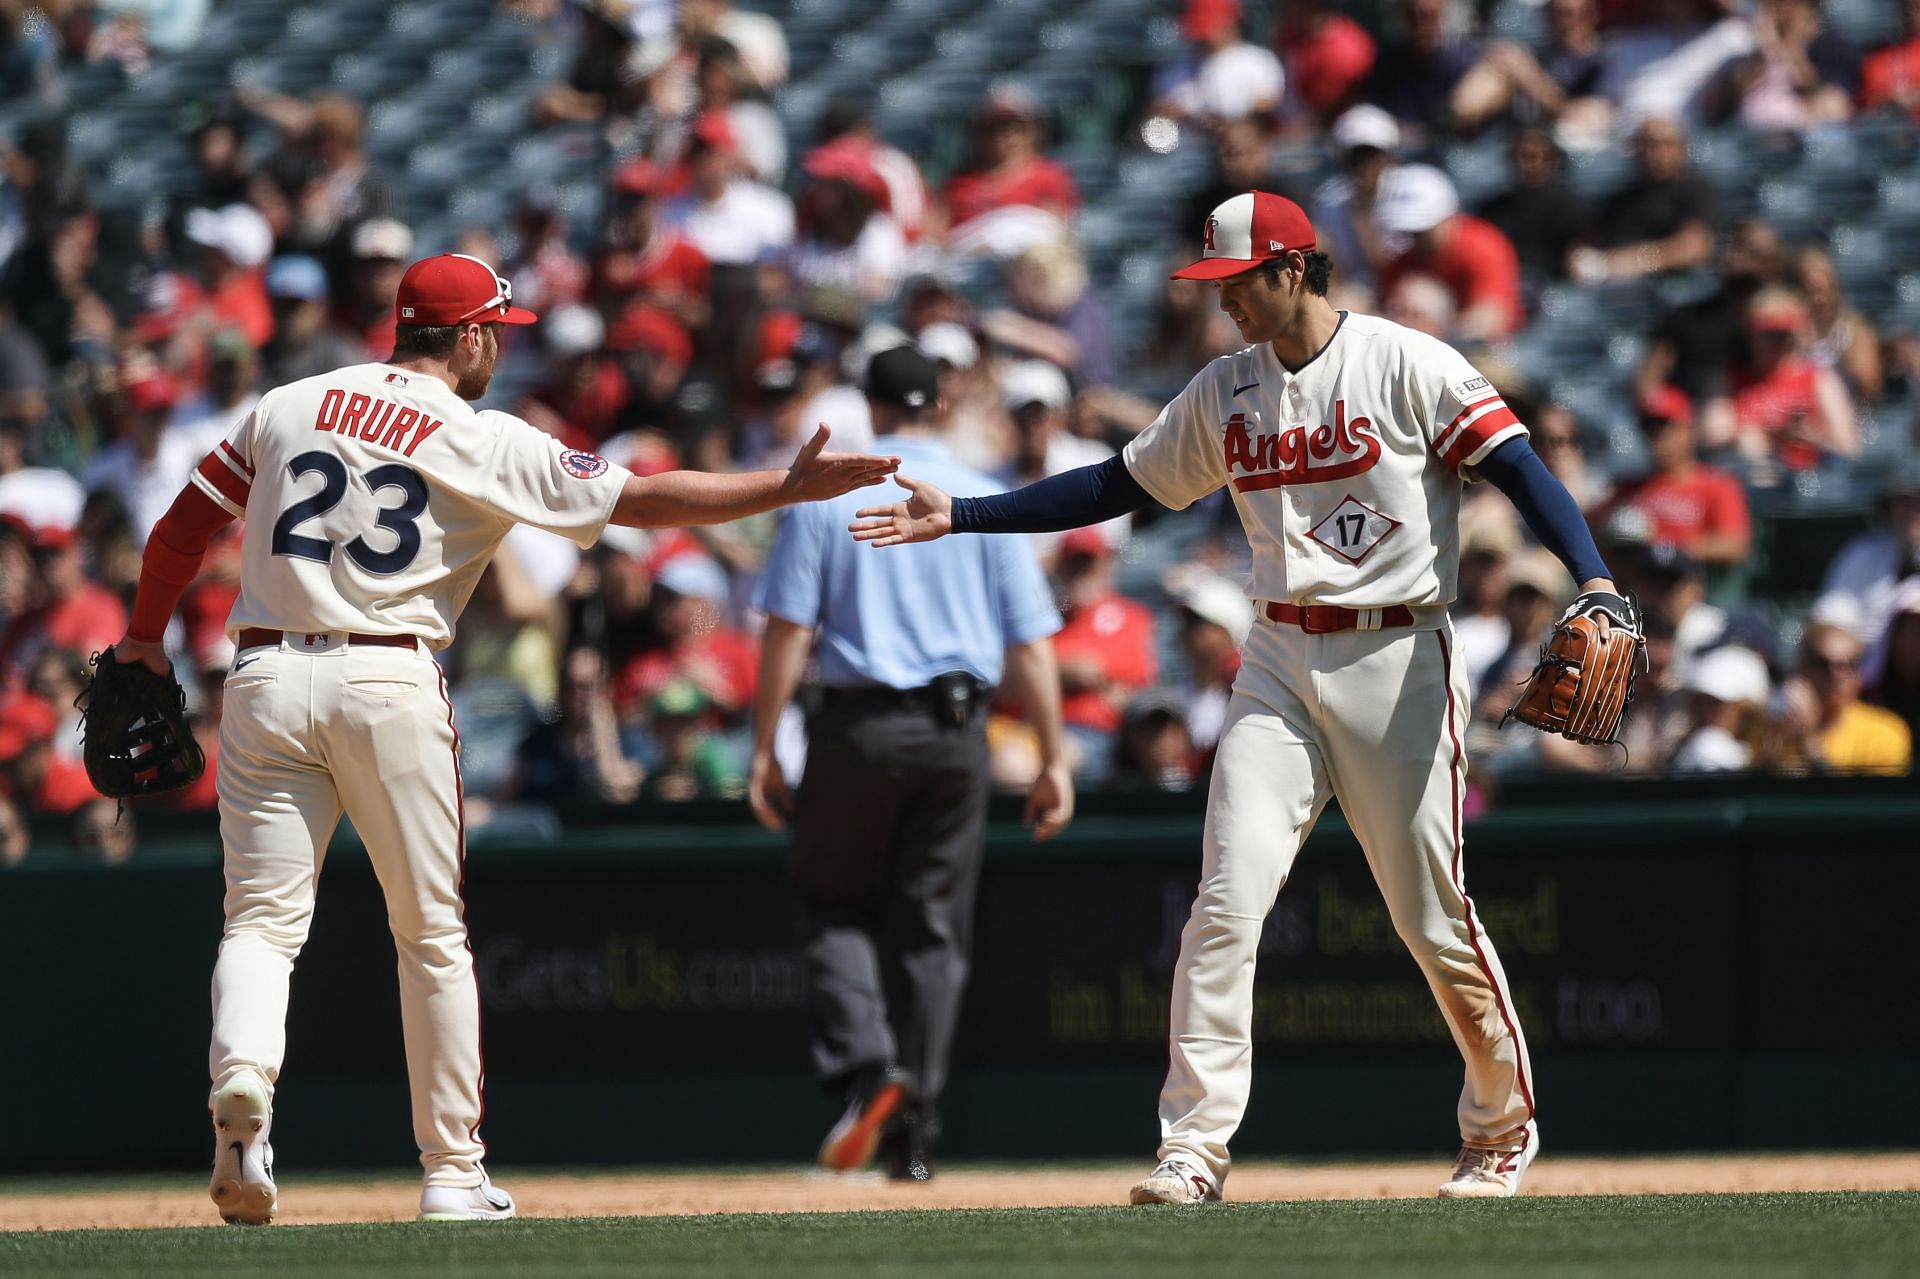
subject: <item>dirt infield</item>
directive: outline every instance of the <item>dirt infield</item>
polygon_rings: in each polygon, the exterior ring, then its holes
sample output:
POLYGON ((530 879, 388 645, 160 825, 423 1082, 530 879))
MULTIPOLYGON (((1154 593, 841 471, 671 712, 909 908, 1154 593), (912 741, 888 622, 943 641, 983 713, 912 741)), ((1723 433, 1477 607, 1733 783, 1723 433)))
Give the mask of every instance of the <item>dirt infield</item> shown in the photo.
MULTIPOLYGON (((828 1178, 806 1173, 623 1173, 600 1176, 504 1173, 499 1179, 514 1192, 523 1217, 575 1217, 855 1211, 912 1208, 1046 1207, 1119 1204, 1141 1168, 1118 1165, 951 1170, 925 1186, 897 1186, 875 1176, 828 1178)), ((1528 1195, 1725 1193, 1806 1190, 1920 1190, 1920 1153, 1845 1155, 1768 1154, 1759 1156, 1604 1159, 1547 1157, 1529 1174, 1528 1195)), ((213 1225, 213 1209, 197 1185, 176 1188, 0 1193, 0 1231, 213 1225)), ((1316 1165, 1250 1164, 1236 1168, 1228 1184, 1229 1199, 1249 1201, 1430 1197, 1445 1169, 1438 1162, 1316 1165)), ((306 1183, 291 1179, 281 1186, 282 1225, 407 1220, 415 1213, 417 1188, 405 1181, 306 1183)))

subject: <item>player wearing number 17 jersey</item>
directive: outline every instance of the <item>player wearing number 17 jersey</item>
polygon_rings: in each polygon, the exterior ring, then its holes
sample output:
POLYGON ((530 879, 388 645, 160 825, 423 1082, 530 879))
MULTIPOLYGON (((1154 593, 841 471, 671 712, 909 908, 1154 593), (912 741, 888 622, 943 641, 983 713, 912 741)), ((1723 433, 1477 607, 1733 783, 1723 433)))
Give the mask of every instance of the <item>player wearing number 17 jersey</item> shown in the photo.
POLYGON ((1539 1146, 1529 1058, 1505 975, 1466 892, 1461 845, 1467 686, 1446 611, 1456 592, 1462 486, 1476 475, 1496 483, 1588 591, 1613 589, 1577 507, 1528 446, 1524 427, 1485 378, 1446 344, 1388 321, 1334 310, 1326 296, 1332 263, 1316 251, 1314 228, 1293 202, 1253 191, 1221 203, 1205 227, 1205 256, 1177 274, 1214 283, 1249 347, 1211 362, 1117 458, 1003 495, 956 499, 902 475, 912 500, 861 511, 854 536, 882 546, 960 532, 1047 531, 1098 522, 1156 502, 1177 510, 1223 488, 1229 492, 1252 544, 1255 616, 1217 750, 1204 829, 1200 882, 1173 973, 1169 1070, 1160 1098, 1160 1164, 1130 1192, 1134 1203, 1186 1203, 1219 1198, 1252 1080, 1253 974, 1262 925, 1317 817, 1334 795, 1359 839, 1398 933, 1421 968, 1466 1063, 1457 1115, 1463 1144, 1442 1196, 1511 1196, 1539 1146))
POLYGON ((717 523, 879 482, 898 460, 824 453, 824 426, 785 473, 633 475, 593 454, 569 449, 516 417, 470 407, 485 391, 499 354, 501 326, 531 323, 536 316, 511 304, 511 286, 481 260, 450 253, 413 264, 399 286, 396 351, 390 363, 353 366, 271 390, 207 457, 149 539, 133 618, 118 657, 166 671, 161 634, 214 533, 232 518, 245 518, 240 594, 227 626, 237 652, 226 680, 217 771, 226 876, 225 929, 213 977, 212 1112, 217 1143, 210 1193, 226 1221, 268 1223, 278 1207, 269 1143, 273 1091, 281 1070, 292 965, 307 937, 321 857, 343 811, 362 837, 385 896, 396 950, 415 1136, 424 1170, 421 1216, 436 1219, 510 1218, 514 1203, 484 1173, 479 1001, 464 917, 463 801, 454 713, 434 654, 452 642, 455 622, 500 541, 515 523, 529 523, 590 546, 610 521, 637 527, 717 523))

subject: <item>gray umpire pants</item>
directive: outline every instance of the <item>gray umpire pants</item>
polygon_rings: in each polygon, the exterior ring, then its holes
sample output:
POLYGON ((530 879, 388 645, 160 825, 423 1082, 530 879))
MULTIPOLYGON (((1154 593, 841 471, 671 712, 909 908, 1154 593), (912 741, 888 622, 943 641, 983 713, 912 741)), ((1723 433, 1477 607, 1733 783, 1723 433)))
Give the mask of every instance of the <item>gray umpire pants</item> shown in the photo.
POLYGON ((973 910, 983 848, 989 782, 984 703, 977 703, 968 725, 939 724, 920 706, 831 701, 810 719, 808 757, 794 812, 793 878, 803 907, 803 943, 809 983, 812 1061, 823 1087, 845 1086, 863 1069, 894 1064, 912 1073, 928 1115, 946 1081, 957 1019, 969 969, 973 910))

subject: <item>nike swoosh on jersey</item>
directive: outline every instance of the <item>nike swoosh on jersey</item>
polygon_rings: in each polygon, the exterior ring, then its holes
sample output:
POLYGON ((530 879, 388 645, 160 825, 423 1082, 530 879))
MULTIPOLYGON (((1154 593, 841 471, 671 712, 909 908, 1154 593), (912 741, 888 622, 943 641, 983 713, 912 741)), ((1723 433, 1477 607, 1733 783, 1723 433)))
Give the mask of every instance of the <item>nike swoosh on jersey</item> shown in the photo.
POLYGON ((1231 394, 1235 397, 1248 389, 1252 389, 1260 385, 1258 381, 1241 386, 1236 386, 1231 394))

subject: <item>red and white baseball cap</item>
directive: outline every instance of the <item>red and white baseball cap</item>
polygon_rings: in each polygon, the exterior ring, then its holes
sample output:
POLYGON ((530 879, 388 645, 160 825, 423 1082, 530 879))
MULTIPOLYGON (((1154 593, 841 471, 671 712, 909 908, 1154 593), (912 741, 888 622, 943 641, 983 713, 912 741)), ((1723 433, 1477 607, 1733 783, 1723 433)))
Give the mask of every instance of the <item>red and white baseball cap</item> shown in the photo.
POLYGON ((472 323, 532 324, 538 319, 535 312, 512 306, 512 285, 486 262, 464 254, 447 253, 415 262, 402 277, 396 300, 397 323, 412 326, 441 326, 472 323))
POLYGON ((1284 197, 1252 190, 1230 198, 1215 208, 1205 225, 1203 257, 1174 273, 1172 278, 1216 280, 1239 274, 1290 251, 1311 252, 1316 248, 1315 232, 1310 219, 1298 204, 1284 197))

